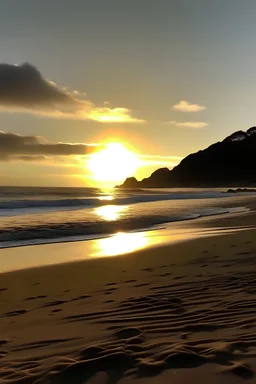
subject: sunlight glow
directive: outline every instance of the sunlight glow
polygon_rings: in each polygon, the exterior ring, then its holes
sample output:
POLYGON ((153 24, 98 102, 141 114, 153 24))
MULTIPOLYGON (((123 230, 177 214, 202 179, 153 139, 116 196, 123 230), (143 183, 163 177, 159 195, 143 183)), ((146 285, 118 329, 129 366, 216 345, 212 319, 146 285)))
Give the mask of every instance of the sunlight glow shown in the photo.
POLYGON ((111 201, 115 198, 114 197, 109 195, 110 196, 102 196, 98 197, 99 200, 104 201, 111 201))
POLYGON ((132 116, 130 110, 126 108, 111 108, 107 107, 101 108, 96 108, 95 106, 95 108, 91 110, 89 114, 89 118, 96 121, 104 123, 144 123, 145 121, 141 119, 138 119, 132 116))
POLYGON ((141 232, 131 233, 126 233, 118 232, 114 236, 107 238, 102 239, 98 239, 97 242, 98 254, 104 256, 112 256, 124 254, 132 252, 144 248, 147 244, 149 239, 146 237, 145 233, 141 232))
POLYGON ((123 144, 119 143, 111 143, 107 144, 106 148, 98 152, 91 154, 87 164, 88 169, 92 174, 94 180, 104 182, 110 182, 115 183, 126 180, 125 178, 133 175, 140 164, 140 161, 136 155, 132 152, 127 149, 123 144))
POLYGON ((123 214, 121 213, 125 211, 129 208, 126 206, 119 206, 111 205, 108 205, 104 206, 98 207, 95 209, 95 213, 101 218, 107 221, 115 221, 120 218, 120 216, 123 214))

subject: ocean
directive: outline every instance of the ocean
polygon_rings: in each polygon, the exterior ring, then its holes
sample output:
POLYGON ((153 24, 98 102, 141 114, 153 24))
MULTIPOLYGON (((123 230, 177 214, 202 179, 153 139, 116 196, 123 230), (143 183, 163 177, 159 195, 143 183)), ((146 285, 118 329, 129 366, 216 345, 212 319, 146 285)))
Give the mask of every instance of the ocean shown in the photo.
POLYGON ((162 228, 169 223, 195 219, 201 217, 220 214, 229 214, 247 209, 247 200, 256 194, 250 193, 224 193, 228 188, 212 189, 153 189, 121 190, 117 189, 103 190, 92 188, 29 187, 0 187, 0 248, 4 248, 17 246, 79 240, 88 240, 108 236, 119 232, 138 231, 162 228))

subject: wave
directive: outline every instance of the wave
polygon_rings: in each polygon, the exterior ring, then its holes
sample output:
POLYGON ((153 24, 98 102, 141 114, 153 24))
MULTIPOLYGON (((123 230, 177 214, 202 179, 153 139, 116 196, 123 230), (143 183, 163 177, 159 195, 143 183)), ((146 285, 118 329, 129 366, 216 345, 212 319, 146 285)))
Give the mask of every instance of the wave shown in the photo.
POLYGON ((42 225, 28 225, 24 227, 19 227, 15 226, 7 228, 2 228, 0 231, 0 248, 4 248, 25 245, 48 243, 54 242, 69 241, 73 238, 82 240, 86 240, 110 235, 117 232, 124 232, 138 230, 147 230, 168 223, 194 219, 208 216, 241 212, 245 212, 249 210, 244 207, 238 207, 234 208, 220 208, 202 209, 195 212, 191 212, 187 214, 182 214, 178 216, 170 216, 166 215, 158 216, 145 216, 134 218, 124 218, 120 220, 111 222, 94 221, 55 223, 49 223, 42 225))
POLYGON ((207 192, 202 193, 184 193, 142 194, 113 198, 110 196, 80 198, 60 199, 47 199, 41 200, 37 199, 33 200, 18 200, 4 201, 0 202, 0 215, 2 216, 26 214, 27 213, 35 213, 44 211, 61 210, 68 210, 88 208, 98 207, 104 205, 127 205, 146 202, 150 202, 172 200, 195 199, 225 198, 230 196, 229 194, 220 192, 207 192))

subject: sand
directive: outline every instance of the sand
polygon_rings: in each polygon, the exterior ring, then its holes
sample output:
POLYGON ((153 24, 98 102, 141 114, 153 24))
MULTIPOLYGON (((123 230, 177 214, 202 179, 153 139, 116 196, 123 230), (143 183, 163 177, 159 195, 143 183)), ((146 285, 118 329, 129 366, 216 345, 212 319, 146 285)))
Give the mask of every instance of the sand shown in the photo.
MULTIPOLYGON (((161 247, 146 249, 132 254, 109 258, 82 261, 0 274, 0 383, 23 383, 89 384, 139 383, 209 384, 256 383, 256 229, 248 227, 256 224, 256 216, 251 214, 238 218, 224 219, 225 226, 248 226, 247 230, 219 236, 207 237, 161 247)), ((221 223, 216 219, 210 223, 217 226, 221 223)))

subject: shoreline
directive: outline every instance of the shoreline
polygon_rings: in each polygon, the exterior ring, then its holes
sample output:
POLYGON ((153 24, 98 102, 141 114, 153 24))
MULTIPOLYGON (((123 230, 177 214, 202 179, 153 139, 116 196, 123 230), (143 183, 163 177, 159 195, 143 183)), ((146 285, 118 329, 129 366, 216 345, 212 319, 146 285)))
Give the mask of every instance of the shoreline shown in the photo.
POLYGON ((53 243, 34 244, 0 249, 0 255, 1 261, 0 274, 20 270, 45 267, 65 263, 70 263, 82 261, 87 262, 94 259, 100 259, 130 255, 134 253, 149 249, 155 249, 200 238, 222 235, 226 232, 234 233, 240 231, 254 230, 254 220, 249 218, 254 216, 254 211, 244 211, 228 214, 224 214, 207 216, 194 219, 168 223, 163 227, 138 231, 122 232, 98 238, 87 240, 62 241, 53 243), (248 226, 244 226, 244 221, 249 222, 248 226), (238 221, 242 221, 241 226, 237 225, 238 221), (232 226, 226 226, 227 221, 232 226))
POLYGON ((216 228, 219 235, 210 237, 206 236, 186 241, 144 249, 117 257, 93 258, 86 260, 13 271, 0 274, 0 299, 1 303, 0 320, 1 363, 0 380, 4 384, 15 384, 20 382, 52 384, 81 383, 99 384, 110 382, 111 378, 121 384, 131 384, 136 380, 139 384, 169 382, 176 384, 202 382, 226 384, 254 383, 256 372, 256 282, 255 259, 256 255, 255 214, 228 217, 201 221, 201 228, 216 228), (235 227, 237 231, 229 234, 224 231, 235 227))
MULTIPOLYGON (((123 230, 120 232, 131 233, 142 232, 159 230, 168 228, 168 226, 172 225, 183 225, 183 223, 192 221, 197 220, 204 219, 204 218, 209 220, 213 217, 219 217, 225 216, 232 217, 232 215, 246 214, 250 212, 250 208, 239 206, 235 206, 233 207, 229 207, 230 211, 212 213, 207 215, 203 215, 199 214, 197 215, 177 220, 168 221, 164 221, 158 224, 154 224, 145 228, 137 228, 129 230, 123 230)), ((40 240, 42 239, 36 239, 30 243, 26 243, 26 240, 16 241, 18 244, 2 246, 0 242, 0 249, 6 249, 13 248, 34 246, 39 245, 48 245, 62 243, 70 243, 84 241, 91 241, 111 237, 116 233, 100 233, 98 234, 87 235, 81 236, 82 235, 72 236, 68 236, 66 241, 64 237, 40 240)), ((8 241, 3 241, 3 243, 8 243, 8 241)))
MULTIPOLYGON (((215 215, 230 215, 239 210, 245 210, 255 209, 255 199, 251 196, 245 196, 239 197, 235 196, 230 200, 221 199, 218 203, 215 199, 204 199, 202 208, 197 199, 192 200, 186 199, 178 202, 178 209, 172 206, 163 210, 160 202, 161 211, 153 209, 152 213, 148 214, 147 210, 156 207, 154 202, 151 208, 146 202, 142 207, 145 211, 140 217, 137 213, 134 205, 129 206, 129 214, 122 214, 120 207, 113 205, 106 206, 103 211, 94 211, 87 217, 88 212, 83 212, 83 210, 75 210, 63 216, 61 211, 58 212, 56 217, 51 224, 51 219, 47 214, 37 221, 36 216, 30 215, 26 216, 22 215, 18 217, 17 222, 7 217, 1 217, 1 236, 0 249, 4 249, 13 247, 43 244, 50 244, 62 242, 83 241, 105 237, 117 232, 130 232, 154 229, 160 226, 167 226, 171 223, 177 223, 190 222, 206 217, 212 218, 215 215), (31 222, 33 225, 27 225, 31 222)), ((140 209, 140 205, 136 209, 140 209)))

